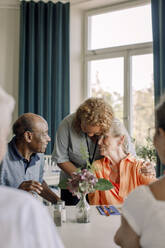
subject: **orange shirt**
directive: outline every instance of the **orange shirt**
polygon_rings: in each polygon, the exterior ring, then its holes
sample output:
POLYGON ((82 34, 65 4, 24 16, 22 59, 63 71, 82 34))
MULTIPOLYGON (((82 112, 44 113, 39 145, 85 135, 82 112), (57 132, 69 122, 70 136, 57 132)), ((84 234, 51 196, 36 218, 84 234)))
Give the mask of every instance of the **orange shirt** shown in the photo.
POLYGON ((122 160, 121 161, 119 167, 119 177, 115 182, 113 181, 114 175, 113 177, 114 172, 110 166, 110 162, 108 158, 104 158, 100 160, 95 161, 94 164, 95 169, 96 167, 95 173, 97 178, 104 178, 108 180, 112 183, 114 187, 110 190, 102 191, 98 191, 98 190, 93 193, 88 194, 89 203, 92 205, 115 205, 122 204, 124 200, 132 190, 134 190, 137 186, 145 184, 148 184, 156 180, 156 178, 152 176, 146 176, 140 173, 140 169, 143 165, 143 161, 139 160, 132 156, 133 155, 128 154, 128 156, 122 160))

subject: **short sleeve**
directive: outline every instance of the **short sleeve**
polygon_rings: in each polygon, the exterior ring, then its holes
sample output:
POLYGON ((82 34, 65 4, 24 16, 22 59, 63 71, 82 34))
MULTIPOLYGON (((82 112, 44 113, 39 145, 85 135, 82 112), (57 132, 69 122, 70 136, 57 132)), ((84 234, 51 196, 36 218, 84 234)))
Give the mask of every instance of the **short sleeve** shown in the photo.
POLYGON ((160 248, 164 248, 165 238, 165 210, 164 212, 165 206, 165 201, 157 200, 156 200, 149 187, 147 186, 139 186, 131 193, 125 201, 125 202, 122 209, 123 215, 131 227, 136 233, 140 238, 140 247, 160 248))
POLYGON ((130 193, 128 197, 125 201, 122 208, 122 213, 123 215, 126 219, 129 224, 136 233, 137 235, 141 235, 141 233, 143 229, 145 222, 146 217, 147 219, 148 211, 148 206, 150 201, 150 196, 148 193, 147 186, 138 186, 134 191, 130 193))
POLYGON ((69 161, 69 156, 68 152, 69 146, 69 127, 66 117, 61 123, 57 131, 55 140, 54 147, 52 155, 52 160, 53 160, 57 163, 61 163, 69 161))

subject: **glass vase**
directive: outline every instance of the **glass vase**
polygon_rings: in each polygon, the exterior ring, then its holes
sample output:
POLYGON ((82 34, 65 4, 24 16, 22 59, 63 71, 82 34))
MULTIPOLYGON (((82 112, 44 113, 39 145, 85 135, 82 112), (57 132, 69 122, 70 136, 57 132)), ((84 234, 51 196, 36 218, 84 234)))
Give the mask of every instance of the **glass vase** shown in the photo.
POLYGON ((81 194, 80 199, 76 206, 76 218, 78 223, 89 223, 90 221, 90 207, 86 199, 86 194, 81 194))

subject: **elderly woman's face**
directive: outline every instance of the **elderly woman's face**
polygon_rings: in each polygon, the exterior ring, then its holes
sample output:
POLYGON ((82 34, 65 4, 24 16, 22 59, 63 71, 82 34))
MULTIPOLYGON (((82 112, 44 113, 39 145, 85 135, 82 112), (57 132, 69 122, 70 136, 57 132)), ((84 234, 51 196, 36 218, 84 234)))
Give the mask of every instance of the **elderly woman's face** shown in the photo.
POLYGON ((107 156, 111 154, 109 153, 116 151, 119 144, 119 141, 120 137, 115 137, 109 133, 106 134, 100 137, 98 144, 99 144, 100 154, 103 156, 107 156))
POLYGON ((89 137, 98 136, 102 135, 101 134, 101 127, 97 126, 93 126, 87 125, 83 122, 81 124, 81 128, 82 132, 86 133, 89 137))

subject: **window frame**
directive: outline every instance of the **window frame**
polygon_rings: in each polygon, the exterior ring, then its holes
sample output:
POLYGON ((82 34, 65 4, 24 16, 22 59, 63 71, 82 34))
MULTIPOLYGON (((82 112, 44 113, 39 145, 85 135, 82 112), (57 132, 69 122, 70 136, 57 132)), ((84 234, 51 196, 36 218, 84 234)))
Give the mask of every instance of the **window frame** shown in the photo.
POLYGON ((88 66, 88 62, 95 60, 108 59, 120 57, 124 58, 124 97, 123 107, 124 105, 123 114, 123 121, 130 135, 132 135, 132 109, 131 111, 132 102, 131 91, 132 93, 131 76, 131 57, 135 55, 153 54, 153 42, 149 42, 127 45, 114 47, 104 48, 92 50, 88 50, 88 43, 90 39, 90 24, 88 25, 88 17, 94 15, 106 13, 129 8, 134 7, 142 6, 152 2, 149 0, 142 0, 141 2, 135 1, 114 5, 103 8, 92 10, 85 12, 84 17, 84 57, 84 79, 85 83, 84 88, 86 97, 90 97, 90 85, 88 85, 89 73, 90 71, 88 66))

